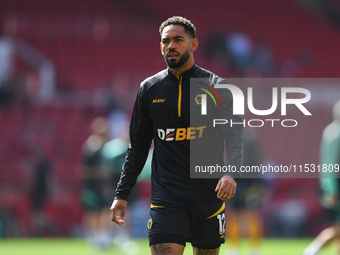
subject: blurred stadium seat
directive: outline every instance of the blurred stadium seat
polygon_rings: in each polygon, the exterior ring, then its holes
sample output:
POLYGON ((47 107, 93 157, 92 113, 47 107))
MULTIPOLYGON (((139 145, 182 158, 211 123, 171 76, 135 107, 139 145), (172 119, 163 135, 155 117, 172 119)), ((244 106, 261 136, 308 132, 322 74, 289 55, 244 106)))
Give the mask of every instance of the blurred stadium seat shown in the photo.
MULTIPOLYGON (((43 53, 55 63, 57 72, 57 90, 66 90, 69 95, 69 100, 54 101, 46 105, 36 105, 33 111, 34 118, 51 125, 51 136, 49 141, 48 152, 55 174, 60 183, 73 183, 70 188, 72 196, 64 194, 57 199, 53 199, 49 202, 48 211, 61 227, 61 235, 68 235, 68 226, 80 221, 81 214, 76 195, 79 188, 79 165, 81 161, 81 147, 89 132, 88 127, 92 118, 106 112, 103 106, 95 107, 82 104, 78 97, 104 87, 113 76, 124 72, 141 80, 165 67, 159 51, 159 42, 158 25, 166 18, 173 15, 182 15, 192 20, 196 25, 202 45, 206 43, 209 36, 214 28, 226 33, 235 25, 241 26, 254 41, 264 36, 275 53, 276 60, 280 62, 293 57, 300 51, 307 51, 313 54, 314 61, 312 66, 301 68, 299 77, 340 77, 340 31, 322 19, 308 12, 292 0, 272 1, 231 0, 189 1, 172 0, 171 5, 181 8, 165 8, 161 1, 149 0, 142 3, 136 0, 124 1, 100 0, 67 1, 63 0, 14 0, 8 1, 0 0, 0 21, 9 15, 15 15, 17 19, 17 37, 26 41, 43 53)), ((309 123, 307 119, 301 119, 301 125, 294 129, 265 127, 258 130, 265 156, 283 164, 305 162, 318 164, 318 146, 323 128, 331 118, 327 107, 313 112, 313 116, 318 122, 309 123), (304 128, 312 125, 313 129, 304 128), (293 139, 295 146, 291 146, 293 139)), ((14 106, 10 109, 0 109, 1 140, 0 145, 0 183, 1 204, 9 199, 2 191, 13 192, 20 181, 23 182, 28 178, 23 172, 19 161, 29 155, 29 151, 20 135, 26 124, 27 111, 18 106, 14 106), (8 185, 13 182, 12 190, 8 185)), ((27 228, 29 228, 24 211, 28 209, 24 188, 21 194, 9 201, 17 206, 23 206, 20 210, 15 209, 27 228)), ((201 51, 197 53, 197 63, 203 67, 214 71, 218 68, 221 76, 227 75, 228 71, 214 65, 201 51)), ((284 190, 294 183, 289 180, 281 184, 286 188, 278 187, 277 197, 287 197, 284 190)), ((318 180, 312 180, 305 183, 306 187, 314 187, 318 180)), ((24 65, 17 71, 18 75, 26 72, 24 65)), ((135 93, 139 85, 135 83, 130 93, 135 93)), ((314 202, 311 206, 315 214, 319 213, 314 202)), ((303 191, 299 195, 304 198, 309 192, 303 191)))

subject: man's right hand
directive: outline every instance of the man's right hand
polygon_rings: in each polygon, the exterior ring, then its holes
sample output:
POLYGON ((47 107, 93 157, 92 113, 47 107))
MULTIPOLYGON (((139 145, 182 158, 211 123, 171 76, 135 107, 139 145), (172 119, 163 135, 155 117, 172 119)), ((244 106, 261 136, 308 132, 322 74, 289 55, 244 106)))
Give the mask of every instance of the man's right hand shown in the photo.
POLYGON ((111 221, 112 221, 120 225, 124 224, 125 211, 127 206, 127 202, 126 200, 116 199, 113 202, 111 207, 110 210, 111 221), (120 211, 120 216, 117 216, 118 211, 120 211))

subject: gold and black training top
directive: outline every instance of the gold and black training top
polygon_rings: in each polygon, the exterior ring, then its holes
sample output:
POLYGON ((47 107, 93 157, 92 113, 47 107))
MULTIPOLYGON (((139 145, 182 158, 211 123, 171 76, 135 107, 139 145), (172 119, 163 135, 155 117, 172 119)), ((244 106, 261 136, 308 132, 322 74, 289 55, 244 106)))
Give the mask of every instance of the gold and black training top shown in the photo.
MULTIPOLYGON (((231 92, 227 89, 214 89, 214 84, 226 81, 209 71, 195 65, 179 77, 168 69, 162 71, 142 82, 137 95, 131 119, 130 130, 130 143, 120 179, 115 192, 115 198, 126 200, 129 194, 145 164, 152 141, 154 141, 154 148, 151 179, 152 185, 152 199, 168 199, 166 198, 197 201, 218 201, 215 191, 216 184, 219 178, 210 178, 196 170, 203 171, 208 166, 221 166, 227 164, 238 170, 242 163, 242 149, 243 145, 242 136, 243 128, 241 115, 233 115, 233 98, 231 92), (223 119, 228 123, 233 122, 239 125, 219 125, 213 126, 214 119, 223 119), (210 94, 204 98, 208 112, 204 115, 202 113, 202 93, 210 94), (193 87, 192 78, 202 78, 202 83, 196 83, 193 87)), ((225 173, 235 178, 240 177, 237 171, 225 173)))

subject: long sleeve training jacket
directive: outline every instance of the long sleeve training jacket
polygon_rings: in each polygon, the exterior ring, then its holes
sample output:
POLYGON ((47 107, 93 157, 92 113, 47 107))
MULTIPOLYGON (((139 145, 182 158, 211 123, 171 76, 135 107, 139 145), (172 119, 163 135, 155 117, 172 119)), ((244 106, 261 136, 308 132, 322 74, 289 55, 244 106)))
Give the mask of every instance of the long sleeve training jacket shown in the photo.
MULTIPOLYGON (((203 89, 209 90, 209 86, 213 87, 215 83, 223 80, 212 73, 195 65, 178 77, 168 69, 162 71, 142 82, 136 98, 130 125, 130 143, 115 194, 115 198, 126 200, 140 173, 147 158, 152 139, 154 143, 154 150, 152 164, 152 199, 172 199, 208 201, 218 201, 215 190, 218 179, 206 178, 190 178, 190 172, 195 170, 194 162, 196 157, 201 164, 206 163, 224 165, 224 153, 226 153, 227 164, 239 169, 242 163, 242 151, 243 145, 242 136, 243 126, 241 117, 233 114, 233 99, 229 90, 217 90, 220 97, 217 104, 213 97, 207 96, 207 107, 209 111, 207 115, 201 117, 201 99, 200 94, 205 93, 203 89), (190 78, 202 78, 209 80, 211 84, 203 84, 190 90, 190 78), (229 124, 213 127, 212 122, 214 118, 227 119, 229 124), (238 124, 230 127, 231 120, 238 124), (191 153, 197 156, 191 157, 191 153)), ((228 173, 232 176, 238 178, 238 173, 228 173)))

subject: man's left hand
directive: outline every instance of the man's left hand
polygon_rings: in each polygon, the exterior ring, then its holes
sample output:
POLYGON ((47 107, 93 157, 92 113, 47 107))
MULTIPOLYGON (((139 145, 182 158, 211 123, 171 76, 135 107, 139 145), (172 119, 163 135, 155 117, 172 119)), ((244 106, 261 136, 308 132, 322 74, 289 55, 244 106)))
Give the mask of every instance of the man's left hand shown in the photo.
POLYGON ((236 181, 230 176, 223 176, 219 181, 216 187, 215 192, 218 192, 217 195, 218 198, 224 201, 224 200, 233 198, 235 194, 236 190, 236 181))

